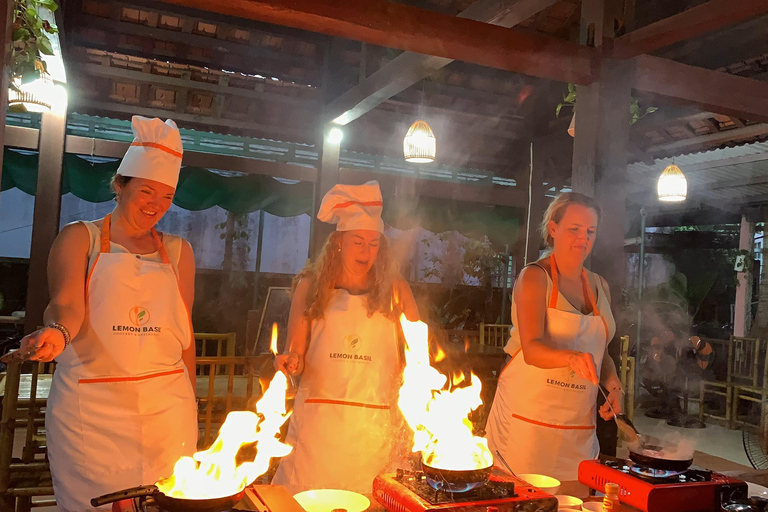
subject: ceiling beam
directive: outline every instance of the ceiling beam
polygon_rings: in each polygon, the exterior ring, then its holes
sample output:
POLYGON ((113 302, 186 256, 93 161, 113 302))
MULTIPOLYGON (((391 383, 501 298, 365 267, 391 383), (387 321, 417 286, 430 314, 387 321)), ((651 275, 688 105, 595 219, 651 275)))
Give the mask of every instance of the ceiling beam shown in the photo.
POLYGON ((718 30, 768 13, 768 3, 764 0, 710 0, 710 1, 641 28, 615 39, 612 54, 614 58, 624 59, 651 53, 679 42, 695 38, 718 30))
POLYGON ((384 0, 228 0, 164 0, 169 3, 207 11, 302 29, 417 53, 452 59, 558 81, 585 85, 596 79, 594 68, 598 55, 595 50, 575 43, 525 31, 505 28, 467 19, 459 18, 384 0))
POLYGON ((636 69, 633 87, 638 90, 668 98, 674 102, 694 106, 702 110, 734 116, 755 121, 768 122, 768 83, 684 64, 662 58, 646 55, 635 57, 636 69))
MULTIPOLYGON (((364 80, 358 85, 340 96, 327 107, 324 119, 339 125, 345 125, 365 114, 383 102, 451 63, 453 59, 406 52, 400 55, 364 80)), ((509 28, 534 15, 553 4, 556 0, 478 0, 457 16, 509 28)))
POLYGON ((724 143, 768 135, 768 123, 761 123, 740 128, 724 130, 717 133, 666 143, 645 148, 645 152, 652 154, 670 152, 681 152, 704 146, 709 147, 724 143))

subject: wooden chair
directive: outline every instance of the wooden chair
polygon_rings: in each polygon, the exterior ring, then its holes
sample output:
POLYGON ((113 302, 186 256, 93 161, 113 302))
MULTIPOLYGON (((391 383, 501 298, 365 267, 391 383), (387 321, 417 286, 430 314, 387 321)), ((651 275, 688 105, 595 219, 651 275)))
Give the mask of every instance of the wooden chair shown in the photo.
MULTIPOLYGON (((758 348, 752 360, 745 361, 743 366, 748 365, 751 382, 742 383, 738 380, 734 380, 732 388, 732 408, 730 416, 730 428, 745 426, 756 428, 760 427, 766 414, 766 401, 768 397, 768 344, 766 340, 762 340, 757 344, 758 348), (739 406, 744 402, 749 402, 753 404, 757 404, 758 414, 748 414, 742 419, 739 414, 739 406)), ((742 366, 741 371, 746 370, 742 366)))
POLYGON ((32 507, 55 506, 49 464, 47 459, 44 426, 44 410, 46 405, 51 375, 55 366, 50 363, 25 363, 24 365, 10 364, 4 379, 4 392, 2 404, 2 419, 0 425, 0 503, 9 509, 24 512, 29 511, 32 507), (20 429, 24 429, 24 440, 21 457, 13 457, 14 439, 20 429), (33 497, 44 497, 47 499, 32 501, 33 497))
POLYGON ((490 324, 480 323, 480 334, 479 341, 481 345, 488 345, 503 348, 506 344, 509 338, 512 325, 508 324, 490 324))
POLYGON ((630 336, 622 336, 620 339, 621 347, 618 373, 622 387, 625 391, 624 400, 624 414, 632 421, 634 414, 634 405, 635 395, 634 391, 635 371, 635 358, 628 355, 630 340, 630 336))
POLYGON ((699 419, 711 418, 724 421, 728 428, 733 428, 734 424, 732 420, 733 406, 733 387, 736 385, 754 388, 758 386, 759 378, 759 366, 764 342, 757 338, 730 336, 727 353, 727 371, 725 381, 715 380, 702 380, 700 385, 699 402, 699 419), (722 397, 725 402, 725 408, 723 413, 707 411, 707 399, 710 395, 722 397))
POLYGON ((261 388, 258 381, 259 371, 266 359, 272 359, 272 354, 255 357, 198 357, 196 361, 197 374, 198 421, 201 428, 201 435, 197 446, 202 449, 209 447, 215 438, 221 425, 230 411, 248 409, 261 395, 261 388))

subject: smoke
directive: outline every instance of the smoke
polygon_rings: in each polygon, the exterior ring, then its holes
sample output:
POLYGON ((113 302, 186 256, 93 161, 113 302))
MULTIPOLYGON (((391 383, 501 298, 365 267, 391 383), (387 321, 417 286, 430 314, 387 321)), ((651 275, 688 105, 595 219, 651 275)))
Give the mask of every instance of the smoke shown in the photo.
POLYGON ((647 456, 661 459, 682 461, 692 459, 694 455, 698 441, 689 437, 683 437, 680 433, 675 431, 666 433, 660 438, 649 436, 642 436, 639 442, 629 443, 628 447, 632 452, 647 456))

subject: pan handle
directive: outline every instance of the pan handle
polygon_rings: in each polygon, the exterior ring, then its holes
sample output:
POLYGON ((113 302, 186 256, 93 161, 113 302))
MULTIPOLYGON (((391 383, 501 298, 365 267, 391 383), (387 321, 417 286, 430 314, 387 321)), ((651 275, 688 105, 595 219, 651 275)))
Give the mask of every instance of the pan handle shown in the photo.
POLYGON ((91 499, 91 505, 97 507, 118 501, 139 497, 151 496, 160 493, 159 489, 154 485, 145 485, 114 492, 91 499))

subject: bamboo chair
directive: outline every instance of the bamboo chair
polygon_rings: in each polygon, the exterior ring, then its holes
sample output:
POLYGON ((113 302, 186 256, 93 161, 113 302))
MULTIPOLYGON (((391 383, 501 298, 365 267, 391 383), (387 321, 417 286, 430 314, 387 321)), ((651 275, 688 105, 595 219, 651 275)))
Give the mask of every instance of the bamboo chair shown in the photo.
POLYGON ((761 347, 764 343, 756 338, 752 338, 731 336, 728 344, 727 359, 727 372, 725 381, 709 380, 702 380, 700 385, 699 404, 699 419, 703 421, 708 418, 724 421, 728 428, 733 428, 734 424, 732 420, 733 406, 733 389, 734 385, 757 387, 759 380, 759 366, 761 347), (725 409, 722 415, 715 412, 707 411, 707 396, 721 396, 725 401, 725 409))
POLYGON ((768 399, 768 344, 762 339, 755 356, 752 361, 747 361, 750 367, 751 381, 743 384, 737 381, 732 384, 732 408, 730 417, 731 423, 729 428, 735 428, 741 426, 748 426, 754 428, 760 427, 766 414, 766 399, 768 399), (749 402, 756 405, 759 411, 757 415, 747 415, 743 420, 739 415, 739 405, 744 402, 749 402))
POLYGON ((33 507, 55 506, 49 464, 47 459, 44 426, 44 411, 47 401, 47 394, 41 395, 42 389, 38 383, 53 372, 55 365, 51 363, 8 364, 8 370, 4 380, 4 393, 2 405, 2 420, 0 420, 0 496, 3 505, 11 510, 26 512, 33 507), (24 429, 24 441, 21 458, 13 458, 14 439, 19 429, 24 429), (33 497, 44 497, 45 499, 33 501, 33 497))
POLYGON ((510 335, 511 324, 489 324, 481 323, 479 332, 480 332, 479 340, 481 345, 487 345, 502 348, 506 345, 510 335))

